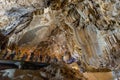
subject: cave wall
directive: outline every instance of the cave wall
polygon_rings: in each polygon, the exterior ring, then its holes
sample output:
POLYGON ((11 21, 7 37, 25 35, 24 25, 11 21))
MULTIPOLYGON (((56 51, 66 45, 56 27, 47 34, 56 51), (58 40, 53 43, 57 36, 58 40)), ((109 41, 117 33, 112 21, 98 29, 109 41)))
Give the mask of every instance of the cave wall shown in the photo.
MULTIPOLYGON (((77 59, 81 57, 84 62, 88 65, 97 66, 95 67, 100 67, 100 64, 102 64, 106 67, 111 67, 112 64, 117 65, 119 64, 119 56, 118 58, 120 51, 120 1, 118 0, 64 0, 57 0, 59 1, 53 0, 22 0, 24 1, 18 0, 1 0, 0 5, 0 26, 1 34, 6 37, 6 42, 7 46, 5 47, 11 47, 12 44, 20 48, 34 47, 33 49, 39 50, 39 46, 41 42, 45 42, 47 41, 48 43, 43 50, 42 54, 43 53, 49 52, 51 54, 59 54, 64 55, 64 54, 67 50, 72 57, 75 54, 79 55, 77 59)), ((1 45, 3 44, 2 42, 1 45)))

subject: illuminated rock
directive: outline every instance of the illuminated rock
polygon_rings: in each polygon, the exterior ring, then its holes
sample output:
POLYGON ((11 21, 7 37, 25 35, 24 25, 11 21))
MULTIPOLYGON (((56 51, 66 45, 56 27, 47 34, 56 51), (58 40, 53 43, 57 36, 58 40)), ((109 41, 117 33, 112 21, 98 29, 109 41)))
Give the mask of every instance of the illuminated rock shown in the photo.
POLYGON ((34 50, 39 54, 52 56, 50 57, 54 58, 54 57, 58 59, 58 61, 62 61, 62 58, 66 59, 65 61, 69 60, 73 55, 77 55, 76 60, 81 62, 81 66, 83 66, 86 70, 90 67, 99 69, 100 68, 105 68, 113 70, 119 70, 120 56, 119 57, 120 49, 120 10, 120 1, 118 0, 103 0, 105 1, 97 0, 44 0, 23 0, 25 1, 17 0, 5 0, 7 1, 1 0, 0 5, 0 31, 1 29, 0 44, 1 48, 3 51, 5 46, 11 49, 17 49, 15 50, 21 49, 24 53, 25 51, 29 53, 30 50, 34 51, 34 50), (66 52, 69 52, 68 56, 64 56, 66 52))

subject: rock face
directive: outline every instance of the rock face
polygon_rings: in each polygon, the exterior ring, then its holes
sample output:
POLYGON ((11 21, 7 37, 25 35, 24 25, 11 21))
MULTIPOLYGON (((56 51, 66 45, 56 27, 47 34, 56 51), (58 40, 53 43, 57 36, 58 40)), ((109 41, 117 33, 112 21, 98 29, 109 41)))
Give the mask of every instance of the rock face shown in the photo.
POLYGON ((16 50, 20 49, 20 50, 29 52, 29 50, 34 50, 36 53, 44 55, 48 55, 52 57, 56 57, 60 62, 62 57, 64 58, 64 62, 65 62, 71 58, 69 57, 73 57, 77 60, 75 61, 80 61, 82 66, 86 68, 86 70, 90 67, 103 68, 107 68, 113 70, 118 70, 120 65, 119 66, 120 60, 120 1, 118 0, 22 0, 1 0, 0 3, 0 11, 1 9, 0 16, 0 46, 2 51, 6 48, 10 48, 11 50, 15 49, 16 50))

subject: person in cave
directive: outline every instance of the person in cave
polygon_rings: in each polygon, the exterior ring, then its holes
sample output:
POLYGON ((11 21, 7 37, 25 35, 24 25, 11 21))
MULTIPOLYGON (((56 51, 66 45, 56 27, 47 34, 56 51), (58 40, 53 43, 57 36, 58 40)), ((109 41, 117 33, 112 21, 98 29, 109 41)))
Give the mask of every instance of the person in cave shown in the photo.
POLYGON ((80 66, 80 72, 82 73, 86 72, 85 71, 84 67, 80 66))
POLYGON ((25 52, 21 59, 23 61, 25 61, 27 58, 28 57, 27 52, 25 52))
POLYGON ((12 59, 14 59, 16 55, 16 51, 14 49, 10 55, 10 59, 14 60, 12 59))
POLYGON ((39 58, 40 58, 40 62, 42 62, 42 55, 40 55, 39 58))
POLYGON ((70 52, 66 51, 64 55, 62 57, 62 61, 68 64, 70 64, 77 61, 76 60, 75 58, 71 56, 70 52))
POLYGON ((33 61, 34 57, 34 52, 31 52, 30 59, 28 60, 33 61))
POLYGON ((39 57, 40 56, 36 55, 34 57, 34 61, 37 62, 39 57))
POLYGON ((55 56, 53 59, 53 63, 54 61, 55 63, 59 61, 58 60, 55 56))
POLYGON ((50 59, 50 57, 51 56, 47 55, 45 57, 45 62, 48 63, 49 63, 50 59))
POLYGON ((67 64, 70 64, 76 61, 76 59, 72 57, 68 60, 67 59, 67 64))
POLYGON ((8 54, 8 50, 6 48, 4 55, 3 54, 2 59, 5 59, 8 54))
POLYGON ((21 52, 22 51, 18 50, 17 55, 17 59, 19 59, 21 54, 21 52))
POLYGON ((49 56, 47 56, 47 62, 49 63, 51 59, 51 57, 49 56))

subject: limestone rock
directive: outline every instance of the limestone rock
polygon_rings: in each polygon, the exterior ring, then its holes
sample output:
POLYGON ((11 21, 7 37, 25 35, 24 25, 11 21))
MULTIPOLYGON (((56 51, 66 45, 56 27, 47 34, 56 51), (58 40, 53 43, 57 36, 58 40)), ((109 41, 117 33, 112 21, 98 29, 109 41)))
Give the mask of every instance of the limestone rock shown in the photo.
POLYGON ((65 62, 71 58, 72 57, 76 58, 76 62, 79 61, 81 62, 81 66, 87 69, 90 67, 97 68, 97 69, 101 68, 105 68, 113 70, 117 70, 119 69, 120 57, 120 7, 120 1, 118 0, 1 0, 0 3, 0 11, 1 9, 0 16, 0 43, 1 53, 5 48, 9 48, 12 50, 16 49, 14 50, 18 51, 19 49, 23 51, 21 53, 28 52, 31 50, 36 52, 36 53, 44 55, 48 55, 52 57, 57 57, 58 61, 62 61, 62 57, 66 58, 65 59, 65 62))

